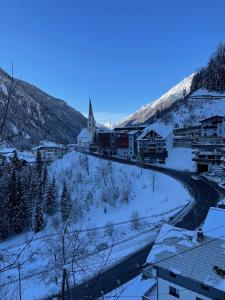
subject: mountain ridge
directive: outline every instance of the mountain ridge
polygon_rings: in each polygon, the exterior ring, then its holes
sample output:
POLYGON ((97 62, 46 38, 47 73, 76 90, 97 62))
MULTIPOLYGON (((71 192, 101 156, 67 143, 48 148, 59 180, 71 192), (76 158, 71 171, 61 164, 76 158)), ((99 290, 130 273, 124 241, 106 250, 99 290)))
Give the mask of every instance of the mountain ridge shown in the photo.
MULTIPOLYGON (((9 144, 12 144, 21 148, 29 148, 36 144, 41 140, 46 139, 52 140, 56 142, 66 144, 75 142, 77 136, 82 128, 86 127, 87 119, 79 112, 67 104, 65 100, 54 97, 43 91, 38 87, 23 80, 14 78, 15 90, 12 95, 9 106, 9 110, 2 135, 1 140, 7 140, 9 144)), ((11 76, 2 69, 0 67, 0 112, 1 120, 4 115, 7 100, 7 96, 11 83, 11 76)))

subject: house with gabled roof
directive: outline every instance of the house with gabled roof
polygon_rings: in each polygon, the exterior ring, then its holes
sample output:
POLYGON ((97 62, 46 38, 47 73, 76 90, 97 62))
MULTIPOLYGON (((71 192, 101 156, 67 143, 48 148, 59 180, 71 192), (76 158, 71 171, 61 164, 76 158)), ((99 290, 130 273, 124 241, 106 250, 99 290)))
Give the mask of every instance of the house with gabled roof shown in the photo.
POLYGON ((169 155, 173 148, 173 130, 171 127, 161 123, 155 123, 145 128, 142 133, 137 139, 137 146, 138 158, 142 160, 165 162, 165 160, 169 155))
POLYGON ((157 278, 154 290, 151 286, 143 296, 142 300, 148 300, 153 299, 152 294, 158 300, 170 300, 174 299, 193 300, 203 300, 210 299, 225 300, 225 240, 221 237, 225 236, 224 230, 223 235, 215 237, 201 230, 197 231, 191 231, 165 224, 162 228, 147 259, 148 265, 144 271, 145 276, 157 278))

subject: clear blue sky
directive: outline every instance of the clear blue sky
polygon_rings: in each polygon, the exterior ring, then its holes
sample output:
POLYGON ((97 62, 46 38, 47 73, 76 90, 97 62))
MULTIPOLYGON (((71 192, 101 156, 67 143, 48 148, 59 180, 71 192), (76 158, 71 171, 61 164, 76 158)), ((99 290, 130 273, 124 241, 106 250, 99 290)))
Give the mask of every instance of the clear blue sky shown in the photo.
POLYGON ((72 106, 82 112, 87 112, 89 94, 93 100, 93 106, 100 122, 108 118, 112 120, 133 112, 141 106, 152 101, 182 79, 206 63, 209 57, 220 41, 225 41, 225 0, 93 0, 1 0, 0 5, 1 14, 0 19, 1 30, 0 41, 0 67, 10 72, 11 61, 14 61, 16 75, 27 81, 31 82, 52 95, 64 99, 72 106))

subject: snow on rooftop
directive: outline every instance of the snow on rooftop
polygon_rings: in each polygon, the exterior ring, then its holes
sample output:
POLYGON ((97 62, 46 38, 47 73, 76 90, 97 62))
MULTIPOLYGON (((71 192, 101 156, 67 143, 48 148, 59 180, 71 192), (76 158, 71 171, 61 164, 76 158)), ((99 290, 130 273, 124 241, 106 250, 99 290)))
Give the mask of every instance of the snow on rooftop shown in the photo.
POLYGON ((3 147, 1 148, 0 149, 0 153, 5 154, 12 153, 17 150, 15 149, 17 148, 9 147, 3 147))
POLYGON ((48 141, 40 141, 40 144, 37 146, 31 149, 33 150, 34 150, 34 151, 44 147, 51 148, 64 148, 64 145, 55 143, 56 142, 48 141))
POLYGON ((197 90, 191 95, 192 97, 195 96, 193 97, 198 96, 208 96, 221 97, 225 97, 225 93, 213 91, 209 91, 206 89, 199 89, 197 90))
POLYGON ((175 273, 199 282, 212 286, 221 290, 225 291, 225 280, 214 271, 212 267, 217 266, 224 270, 225 268, 225 242, 221 239, 215 239, 205 234, 202 242, 197 242, 197 234, 196 232, 174 227, 169 225, 164 225, 161 230, 157 239, 147 259, 147 262, 151 263, 163 269, 169 270, 176 270, 175 273))
POLYGON ((87 128, 83 128, 79 134, 77 138, 83 140, 85 142, 92 142, 92 137, 90 133, 87 128))
POLYGON ((155 122, 157 123, 152 124, 145 128, 140 136, 139 136, 138 140, 143 139, 147 133, 153 131, 160 135, 161 137, 165 138, 173 131, 173 127, 170 125, 164 125, 166 124, 159 122, 155 122))
POLYGON ((220 208, 215 207, 211 207, 208 213, 203 226, 203 232, 207 232, 207 235, 216 238, 221 237, 221 238, 225 240, 225 236, 223 237, 222 238, 221 236, 225 235, 225 214, 225 210, 220 208))

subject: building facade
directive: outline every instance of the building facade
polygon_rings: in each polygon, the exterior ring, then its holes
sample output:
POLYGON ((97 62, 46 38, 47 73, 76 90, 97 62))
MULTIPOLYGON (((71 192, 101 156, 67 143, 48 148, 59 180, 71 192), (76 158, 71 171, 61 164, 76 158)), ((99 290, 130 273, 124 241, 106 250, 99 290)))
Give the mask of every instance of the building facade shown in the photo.
POLYGON ((165 162, 166 159, 172 150, 173 148, 173 131, 168 128, 162 128, 162 126, 157 128, 157 126, 152 125, 148 127, 147 127, 137 139, 137 146, 138 158, 141 160, 148 160, 152 162, 165 162))
POLYGON ((225 117, 223 116, 214 116, 209 118, 208 118, 201 121, 201 136, 204 137, 221 137, 225 138, 225 117))
POLYGON ((97 135, 98 147, 98 152, 104 155, 110 156, 112 155, 116 155, 116 139, 115 132, 113 131, 98 131, 97 135))
POLYGON ((200 173, 209 171, 213 170, 217 170, 221 168, 221 160, 223 156, 223 152, 225 148, 225 117, 221 116, 214 116, 209 118, 208 118, 201 121, 201 136, 192 141, 192 146, 194 155, 193 160, 196 164, 196 172, 200 173))
POLYGON ((135 159, 137 156, 137 140, 140 135, 145 128, 145 126, 129 126, 127 127, 118 127, 114 129, 116 138, 116 152, 117 156, 127 159, 135 159))
POLYGON ((215 299, 220 300, 225 299, 225 277, 222 275, 225 274, 225 256, 223 248, 224 240, 220 238, 216 239, 213 237, 205 235, 201 229, 197 232, 175 227, 164 224, 147 259, 148 265, 145 270, 145 276, 157 279, 154 291, 151 286, 142 297, 143 300, 149 300, 153 299, 162 300, 178 299, 187 300, 202 300, 215 299))
POLYGON ((41 156, 44 161, 48 162, 63 158, 63 156, 68 152, 67 147, 61 144, 58 144, 54 142, 48 141, 41 141, 39 145, 33 148, 32 147, 32 151, 36 157, 39 150, 41 156))
POLYGON ((174 129, 173 133, 174 137, 174 147, 191 147, 192 144, 194 140, 198 139, 201 135, 201 126, 199 125, 197 126, 189 126, 187 127, 174 129))

